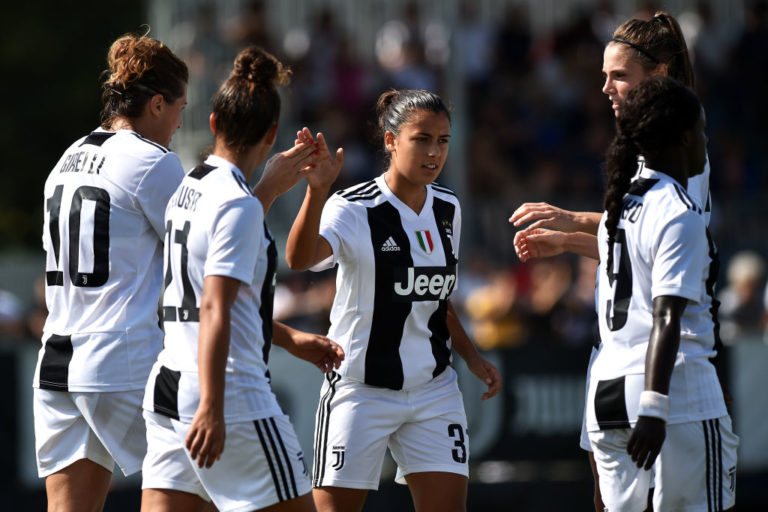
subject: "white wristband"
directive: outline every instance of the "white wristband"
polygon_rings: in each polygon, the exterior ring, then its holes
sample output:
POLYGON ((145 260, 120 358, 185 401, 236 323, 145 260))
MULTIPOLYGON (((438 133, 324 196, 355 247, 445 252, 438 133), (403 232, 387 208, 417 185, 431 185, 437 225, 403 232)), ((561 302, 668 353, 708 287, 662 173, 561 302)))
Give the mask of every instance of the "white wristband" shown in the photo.
POLYGON ((641 392, 638 410, 637 413, 638 416, 645 416, 658 418, 667 421, 669 417, 670 407, 670 400, 669 396, 653 391, 645 391, 641 392))

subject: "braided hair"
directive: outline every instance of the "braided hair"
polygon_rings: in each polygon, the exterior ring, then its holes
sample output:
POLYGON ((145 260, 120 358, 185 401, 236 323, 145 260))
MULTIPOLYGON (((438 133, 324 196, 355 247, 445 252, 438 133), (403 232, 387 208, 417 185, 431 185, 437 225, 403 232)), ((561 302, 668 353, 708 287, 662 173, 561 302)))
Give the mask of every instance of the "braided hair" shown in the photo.
POLYGON ((628 192, 632 177, 636 174, 638 156, 642 155, 647 159, 652 161, 667 148, 680 144, 683 132, 694 127, 701 114, 701 105, 695 94, 683 84, 669 77, 656 76, 646 79, 629 92, 616 119, 616 133, 606 153, 605 167, 607 178, 606 192, 604 198, 605 224, 608 235, 608 249, 606 270, 609 276, 613 273, 613 249, 616 237, 617 228, 623 207, 624 195, 628 192))

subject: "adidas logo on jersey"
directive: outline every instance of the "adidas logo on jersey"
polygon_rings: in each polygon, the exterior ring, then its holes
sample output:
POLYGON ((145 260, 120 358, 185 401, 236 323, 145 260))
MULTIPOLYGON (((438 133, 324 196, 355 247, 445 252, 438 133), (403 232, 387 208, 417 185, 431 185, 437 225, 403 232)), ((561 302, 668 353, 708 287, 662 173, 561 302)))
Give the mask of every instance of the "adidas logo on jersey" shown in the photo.
POLYGON ((384 242, 384 243, 381 248, 381 251, 384 252, 400 251, 400 248, 391 236, 384 242))

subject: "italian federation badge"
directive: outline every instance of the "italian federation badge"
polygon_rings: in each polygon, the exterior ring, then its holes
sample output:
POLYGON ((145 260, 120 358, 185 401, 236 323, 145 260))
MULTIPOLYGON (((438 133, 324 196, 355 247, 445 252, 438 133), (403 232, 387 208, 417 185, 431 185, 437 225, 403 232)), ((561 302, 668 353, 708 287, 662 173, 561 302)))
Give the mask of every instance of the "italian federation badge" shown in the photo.
POLYGON ((429 230, 417 230, 416 234, 419 244, 422 250, 424 250, 427 255, 430 255, 433 251, 434 246, 431 235, 429 230))

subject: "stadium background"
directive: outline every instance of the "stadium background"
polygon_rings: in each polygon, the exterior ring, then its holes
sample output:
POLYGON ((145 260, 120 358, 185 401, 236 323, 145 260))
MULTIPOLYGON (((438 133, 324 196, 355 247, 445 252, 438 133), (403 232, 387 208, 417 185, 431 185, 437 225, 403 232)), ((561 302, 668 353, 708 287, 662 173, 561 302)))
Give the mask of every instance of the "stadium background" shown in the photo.
MULTIPOLYGON (((577 443, 582 408, 584 373, 592 334, 594 267, 573 257, 522 266, 510 245, 515 231, 505 220, 522 201, 545 201, 576 209, 600 210, 602 187, 600 160, 613 131, 609 102, 600 91, 602 48, 613 28, 626 18, 664 8, 681 20, 695 58, 697 90, 707 110, 714 208, 711 228, 722 255, 721 282, 728 385, 734 397, 734 425, 741 438, 737 510, 765 510, 768 505, 768 409, 765 331, 765 263, 768 252, 766 154, 768 99, 768 19, 765 1, 503 0, 448 1, 362 0, 145 0, 141 2, 59 2, 47 1, 5 3, 0 43, 1 82, 0 136, 5 161, 0 176, 0 380, 6 401, 0 412, 0 433, 5 441, 0 472, 4 509, 45 510, 42 482, 35 478, 30 383, 44 311, 39 302, 39 277, 45 268, 40 243, 43 183, 51 167, 68 144, 99 124, 99 77, 110 41, 145 24, 189 64, 191 73, 184 124, 171 143, 189 169, 211 141, 206 124, 210 97, 230 67, 233 55, 247 43, 261 44, 292 66, 295 80, 285 94, 278 149, 292 144, 293 132, 305 124, 325 133, 332 147, 343 146, 347 155, 338 186, 369 179, 382 171, 381 155, 374 139, 372 107, 378 94, 389 87, 425 87, 439 92, 453 107, 451 154, 440 182, 457 190, 465 211, 460 290, 455 298, 474 337, 503 372, 506 387, 500 396, 480 405, 478 385, 458 363, 472 434, 472 472, 468 510, 591 510, 589 466, 577 443)), ((333 287, 332 274, 292 273, 282 266, 276 311, 288 324, 322 332, 333 287)), ((295 424, 309 457, 316 397, 319 374, 275 348, 271 364, 275 390, 295 424)), ((365 511, 410 510, 406 488, 392 484, 393 467, 388 462, 379 493, 371 493, 365 511)), ((304 191, 301 185, 275 204, 267 220, 283 242, 304 191)), ((117 477, 105 510, 138 510, 140 479, 117 477)))

